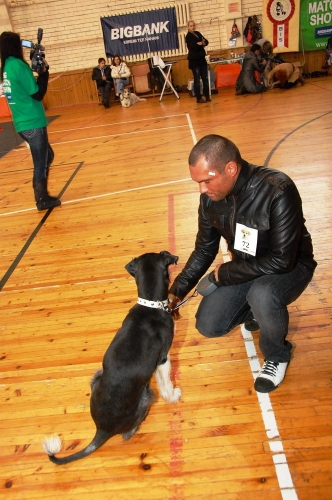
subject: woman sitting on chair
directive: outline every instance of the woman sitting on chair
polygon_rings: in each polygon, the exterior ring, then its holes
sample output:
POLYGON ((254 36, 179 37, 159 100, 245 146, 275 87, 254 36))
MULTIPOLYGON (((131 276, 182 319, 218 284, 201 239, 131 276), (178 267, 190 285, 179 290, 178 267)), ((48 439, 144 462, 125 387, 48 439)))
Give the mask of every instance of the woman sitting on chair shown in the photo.
POLYGON ((111 71, 111 75, 115 83, 115 92, 116 90, 115 100, 119 102, 119 95, 123 90, 125 86, 129 85, 130 81, 129 77, 131 76, 130 70, 125 62, 117 55, 115 55, 112 60, 111 71))

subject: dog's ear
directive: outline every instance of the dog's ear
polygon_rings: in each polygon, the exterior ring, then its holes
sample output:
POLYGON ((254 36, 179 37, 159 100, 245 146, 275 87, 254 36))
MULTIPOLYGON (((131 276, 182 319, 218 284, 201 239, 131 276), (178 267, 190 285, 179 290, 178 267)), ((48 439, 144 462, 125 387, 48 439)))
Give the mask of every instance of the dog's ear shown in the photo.
POLYGON ((178 260, 178 256, 173 255, 167 251, 161 251, 160 254, 164 259, 166 266, 168 266, 172 264, 177 264, 178 260))
POLYGON ((125 264, 125 268, 129 274, 131 274, 134 278, 135 276, 137 271, 138 265, 138 260, 139 259, 135 258, 131 261, 126 265, 125 264))

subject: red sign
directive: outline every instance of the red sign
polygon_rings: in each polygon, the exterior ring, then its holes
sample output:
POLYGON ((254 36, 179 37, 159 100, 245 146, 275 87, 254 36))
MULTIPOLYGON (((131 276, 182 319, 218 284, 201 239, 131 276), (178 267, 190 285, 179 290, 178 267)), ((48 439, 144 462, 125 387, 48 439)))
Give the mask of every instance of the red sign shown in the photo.
POLYGON ((289 22, 293 15, 295 11, 295 4, 294 0, 269 0, 267 7, 267 16, 273 25, 273 43, 274 47, 288 47, 289 39, 289 22))

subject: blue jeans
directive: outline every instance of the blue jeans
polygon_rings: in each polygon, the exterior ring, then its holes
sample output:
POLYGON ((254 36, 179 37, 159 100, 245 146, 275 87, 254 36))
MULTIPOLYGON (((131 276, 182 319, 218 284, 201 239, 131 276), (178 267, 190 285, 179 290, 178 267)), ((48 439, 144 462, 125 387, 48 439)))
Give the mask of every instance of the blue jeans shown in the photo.
POLYGON ((37 180, 41 180, 47 177, 49 167, 53 161, 54 157, 54 153, 52 148, 48 141, 47 127, 43 127, 19 132, 20 137, 21 137, 29 144, 32 157, 33 161, 34 169, 33 177, 37 180))
POLYGON ((207 98, 209 95, 209 88, 208 73, 208 69, 207 65, 203 66, 198 66, 192 67, 192 69, 194 80, 194 90, 195 96, 198 100, 201 96, 200 87, 200 79, 202 79, 203 87, 203 93, 207 98))
POLYGON ((298 264, 290 273, 265 275, 251 281, 236 285, 219 287, 212 293, 202 299, 196 314, 196 328, 203 335, 207 337, 216 337, 223 336, 236 326, 255 317, 260 326, 259 347, 266 360, 277 362, 290 362, 292 344, 285 339, 288 333, 289 316, 287 306, 298 298, 305 289, 311 280, 313 273, 302 264, 298 264))
POLYGON ((117 78, 116 80, 115 78, 116 92, 117 96, 118 94, 122 93, 124 86, 129 85, 130 82, 129 78, 121 79, 122 78, 117 78))

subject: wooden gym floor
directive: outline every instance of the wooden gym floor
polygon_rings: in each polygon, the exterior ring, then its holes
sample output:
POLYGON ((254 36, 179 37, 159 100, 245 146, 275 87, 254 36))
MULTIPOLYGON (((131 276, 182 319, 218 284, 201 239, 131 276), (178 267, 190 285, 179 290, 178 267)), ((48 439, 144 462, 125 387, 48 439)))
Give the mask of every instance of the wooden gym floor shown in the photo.
POLYGON ((221 88, 210 104, 199 105, 188 94, 166 95, 160 103, 157 96, 126 109, 114 103, 106 110, 97 104, 47 110, 49 116, 60 115, 47 127, 56 157, 50 173, 50 193, 61 194, 62 206, 48 212, 36 212, 31 185, 32 163, 27 147, 13 149, 0 159, 1 202, 0 209, 1 239, 1 317, 0 498, 33 499, 192 500, 196 499, 251 500, 330 500, 332 496, 332 407, 331 336, 332 296, 331 246, 328 242, 332 208, 331 151, 332 123, 332 77, 308 80, 304 86, 286 91, 276 89, 260 95, 234 96, 234 88, 221 88), (159 397, 136 435, 126 442, 118 435, 89 457, 62 467, 51 464, 40 445, 43 436, 59 432, 64 442, 62 454, 83 448, 94 435, 94 425, 89 412, 90 377, 101 365, 103 354, 137 295, 134 280, 123 268, 132 258, 146 252, 167 250, 179 256, 179 264, 171 268, 172 278, 181 270, 193 248, 197 227, 198 188, 189 177, 187 157, 195 141, 209 133, 225 135, 238 145, 244 159, 284 171, 295 180, 303 199, 304 210, 318 265, 313 281, 301 297, 291 305, 289 338, 296 347, 284 383, 271 395, 258 395, 253 388, 253 375, 262 359, 257 346, 259 333, 249 334, 239 327, 221 339, 205 339, 194 328, 194 315, 200 299, 193 298, 181 308, 182 319, 178 321, 171 356, 173 367, 172 377, 183 393, 180 403, 168 405, 159 397))

